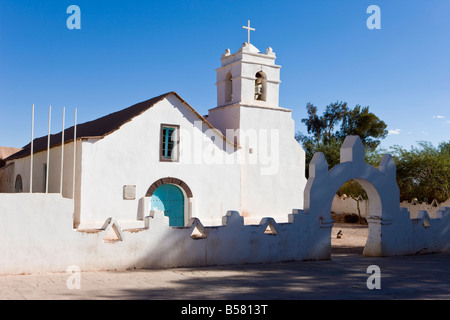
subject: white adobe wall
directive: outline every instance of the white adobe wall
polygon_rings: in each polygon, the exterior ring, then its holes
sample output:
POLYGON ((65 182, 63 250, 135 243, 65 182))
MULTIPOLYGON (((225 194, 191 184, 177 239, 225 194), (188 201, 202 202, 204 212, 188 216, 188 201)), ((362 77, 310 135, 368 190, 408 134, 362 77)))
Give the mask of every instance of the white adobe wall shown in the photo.
POLYGON ((62 198, 59 194, 23 193, 0 194, 0 274, 14 274, 65 270, 70 262, 77 253, 71 249, 77 238, 76 233, 72 230, 73 210, 73 200, 62 198))
POLYGON ((264 219, 259 225, 243 225, 243 219, 238 212, 230 211, 223 218, 223 225, 212 227, 204 227, 199 219, 192 219, 187 227, 169 227, 167 218, 159 211, 146 218, 144 228, 125 230, 115 219, 107 219, 101 229, 88 232, 81 232, 72 228, 73 201, 56 194, 0 194, 0 274, 12 274, 58 272, 65 272, 69 266, 75 265, 83 271, 90 270, 122 270, 130 268, 150 268, 271 262, 299 260, 326 259, 330 256, 323 242, 329 237, 329 228, 321 228, 318 222, 300 211, 289 216, 290 223, 278 224, 272 219, 264 219), (117 234, 115 242, 106 240, 110 232, 117 234), (195 229, 200 230, 201 237, 191 237, 195 229), (264 233, 269 225, 273 233, 264 233))
MULTIPOLYGON (((415 204, 415 203, 404 201, 399 203, 401 208, 405 208, 413 215, 417 215, 421 211, 426 211, 433 218, 441 207, 450 207, 450 198, 448 200, 435 206, 424 202, 415 204)), ((343 214, 356 214, 358 213, 356 200, 350 197, 344 198, 339 197, 336 195, 333 201, 331 211, 338 215, 343 214)), ((367 200, 360 200, 360 206, 361 216, 364 217, 368 216, 369 212, 369 204, 367 200)))
MULTIPOLYGON (((49 173, 48 193, 60 193, 61 171, 61 145, 50 149, 49 163, 48 167, 49 173)), ((65 144, 64 149, 63 185, 63 197, 72 198, 73 192, 73 141, 65 144)), ((33 154, 33 193, 45 193, 45 185, 44 164, 47 163, 47 150, 38 152, 33 154)), ((22 178, 23 192, 30 192, 30 156, 21 158, 10 161, 14 164, 14 181, 16 175, 20 174, 22 178)), ((81 142, 77 141, 77 169, 79 168, 81 151, 81 142)))
POLYGON ((206 224, 220 224, 221 218, 228 210, 240 210, 239 163, 231 161, 236 153, 229 154, 219 147, 223 140, 214 132, 210 130, 205 134, 201 132, 208 129, 204 124, 202 130, 194 126, 194 121, 201 121, 182 102, 173 96, 169 96, 139 116, 134 118, 119 129, 102 139, 83 141, 83 150, 81 187, 81 229, 89 224, 99 227, 108 217, 112 217, 123 225, 143 226, 143 215, 148 215, 150 198, 145 197, 148 188, 157 180, 167 177, 174 177, 182 180, 189 186, 193 194, 192 205, 192 217, 200 218, 206 224), (180 125, 180 162, 159 162, 160 142, 160 123, 180 125), (136 200, 123 200, 123 185, 136 185, 136 200), (229 159, 231 164, 215 163, 213 159, 229 159), (215 134, 215 144, 206 134, 215 134), (202 141, 197 145, 193 146, 194 141, 202 141))
POLYGON ((405 208, 401 208, 399 212, 389 220, 384 222, 378 221, 369 221, 369 223, 373 223, 380 231, 382 235, 382 240, 381 245, 383 256, 400 255, 421 254, 443 252, 450 252, 450 207, 441 207, 436 213, 435 218, 431 218, 429 214, 425 211, 420 211, 416 214, 412 214, 405 208))
MULTIPOLYGON (((73 223, 77 224, 80 213, 80 195, 81 173, 82 142, 78 139, 77 144, 77 149, 75 181, 75 195, 73 192, 73 163, 74 159, 73 155, 74 147, 73 141, 65 144, 64 148, 63 171, 63 181, 62 196, 71 199, 75 196, 75 212, 72 218, 73 223)), ((60 194, 61 174, 61 145, 50 149, 49 163, 48 167, 49 173, 48 193, 53 194, 60 194)), ((45 193, 45 185, 44 164, 47 163, 47 150, 34 153, 33 159, 33 187, 32 189, 33 193, 45 193)), ((22 176, 23 193, 30 193, 30 156, 17 159, 11 161, 14 165, 14 181, 17 174, 22 176)))
POLYGON ((305 152, 294 138, 294 122, 291 116, 291 112, 261 108, 241 107, 241 127, 244 132, 258 131, 258 143, 249 143, 244 146, 245 155, 248 159, 242 166, 242 204, 241 208, 243 216, 252 215, 260 218, 266 216, 274 217, 279 222, 285 222, 288 213, 295 209, 303 209, 303 191, 306 185, 305 170, 305 152), (266 150, 260 147, 260 142, 267 142, 262 146, 267 146, 266 150), (258 164, 253 164, 250 159, 259 159, 258 164), (259 134, 261 128, 266 132, 266 136, 259 134), (251 147, 253 154, 248 153, 251 147), (262 151, 266 156, 261 155, 262 151))
POLYGON ((427 211, 427 213, 431 216, 429 217, 435 218, 437 213, 440 209, 442 207, 450 207, 450 199, 447 200, 447 201, 440 203, 436 206, 434 206, 425 202, 415 204, 415 203, 404 201, 399 203, 401 208, 405 208, 409 211, 411 215, 418 215, 420 211, 427 211))
MULTIPOLYGON (((336 195, 333 200, 331 211, 332 212, 338 215, 347 214, 358 214, 357 201, 350 197, 343 198, 336 195)), ((359 200, 360 211, 361 217, 366 218, 369 214, 369 205, 368 200, 359 200)))

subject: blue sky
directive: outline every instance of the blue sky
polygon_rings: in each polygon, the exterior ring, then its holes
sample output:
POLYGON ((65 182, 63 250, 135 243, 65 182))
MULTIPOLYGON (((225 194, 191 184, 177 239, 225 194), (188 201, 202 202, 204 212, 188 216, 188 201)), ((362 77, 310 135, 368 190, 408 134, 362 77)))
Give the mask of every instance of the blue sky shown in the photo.
POLYGON ((96 1, 74 0, 68 1, 0 0, 0 146, 22 147, 30 141, 31 105, 35 104, 35 137, 47 134, 48 106, 52 105, 52 134, 61 131, 62 107, 66 106, 66 127, 73 125, 74 108, 78 108, 78 123, 91 120, 169 91, 175 91, 203 115, 216 104, 215 69, 220 66, 220 57, 227 47, 234 53, 246 41, 247 33, 241 28, 250 20, 256 31, 252 32, 251 43, 264 52, 269 45, 277 55, 277 64, 281 65, 280 106, 292 109, 297 131, 307 132, 300 120, 306 116, 306 104, 310 102, 319 107, 320 114, 331 102, 345 101, 352 107, 357 104, 365 106, 387 123, 392 133, 381 143, 384 148, 396 144, 407 148, 419 141, 429 141, 436 145, 440 142, 450 140, 450 0, 385 0, 231 1, 96 1), (66 12, 69 5, 78 5, 81 10, 81 30, 69 30, 65 24, 69 16, 66 12), (366 20, 371 16, 365 12, 371 4, 381 8, 381 30, 368 30, 366 20))

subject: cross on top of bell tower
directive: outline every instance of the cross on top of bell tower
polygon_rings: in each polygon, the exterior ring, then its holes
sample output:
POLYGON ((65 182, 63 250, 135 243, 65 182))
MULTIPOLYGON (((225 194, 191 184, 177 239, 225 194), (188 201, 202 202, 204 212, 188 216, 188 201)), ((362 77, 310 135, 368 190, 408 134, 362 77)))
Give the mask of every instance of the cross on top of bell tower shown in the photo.
POLYGON ((230 107, 234 106, 260 108, 281 109, 278 104, 279 100, 280 66, 275 64, 276 56, 271 47, 267 48, 266 52, 261 52, 254 45, 250 43, 250 31, 255 31, 255 28, 251 27, 249 19, 248 24, 242 28, 247 30, 248 42, 244 42, 237 52, 233 53, 228 49, 226 49, 220 60, 222 65, 216 69, 217 75, 217 107, 230 107))
POLYGON ((248 40, 247 43, 250 44, 250 31, 255 31, 255 28, 251 28, 250 25, 250 20, 248 20, 248 22, 247 26, 242 26, 243 29, 247 29, 248 36, 248 40))

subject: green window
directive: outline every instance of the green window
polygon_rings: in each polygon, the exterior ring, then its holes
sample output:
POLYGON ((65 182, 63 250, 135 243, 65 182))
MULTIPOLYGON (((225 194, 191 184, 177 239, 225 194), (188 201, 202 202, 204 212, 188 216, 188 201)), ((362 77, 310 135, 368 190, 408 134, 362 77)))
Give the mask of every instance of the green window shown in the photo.
POLYGON ((161 140, 160 161, 178 161, 178 126, 168 125, 161 125, 161 140))

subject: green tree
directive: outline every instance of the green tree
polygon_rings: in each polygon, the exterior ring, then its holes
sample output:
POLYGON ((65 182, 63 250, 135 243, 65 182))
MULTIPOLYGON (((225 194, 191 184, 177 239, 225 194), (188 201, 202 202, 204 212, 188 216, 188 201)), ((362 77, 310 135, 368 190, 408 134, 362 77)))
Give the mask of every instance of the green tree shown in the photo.
POLYGON ((358 221, 360 224, 363 220, 361 214, 360 205, 360 201, 364 200, 368 200, 368 196, 364 189, 363 189, 361 185, 354 180, 349 180, 338 190, 337 195, 339 196, 343 196, 344 194, 356 201, 357 208, 358 214, 358 221))
POLYGON ((317 107, 309 103, 306 106, 308 117, 301 120, 306 125, 308 133, 312 135, 310 138, 317 143, 321 143, 326 144, 331 143, 335 140, 336 136, 334 131, 336 126, 345 116, 349 111, 347 103, 343 102, 337 102, 331 104, 327 106, 325 111, 323 115, 319 117, 317 114, 317 107))
POLYGON ((348 111, 345 115, 342 120, 340 131, 337 133, 340 141, 343 141, 347 135, 358 135, 361 139, 367 151, 372 152, 376 150, 382 139, 386 137, 388 132, 386 129, 387 125, 374 114, 369 111, 369 107, 362 107, 358 105, 353 109, 348 111))
POLYGON ((386 124, 375 115, 369 111, 369 107, 362 108, 359 104, 352 109, 349 108, 346 102, 336 102, 327 106, 322 116, 317 115, 318 108, 309 102, 306 106, 308 117, 301 120, 306 126, 308 134, 297 132, 296 137, 297 141, 302 144, 306 154, 306 175, 308 178, 309 164, 315 152, 323 152, 330 168, 340 163, 340 148, 344 140, 347 135, 357 135, 360 137, 368 155, 374 152, 380 143, 380 140, 387 136, 386 124))
POLYGON ((387 152, 391 154, 396 162, 397 174, 397 180, 400 190, 400 201, 410 201, 415 197, 421 202, 426 202, 430 203, 435 199, 439 202, 443 202, 450 198, 450 141, 446 142, 442 142, 435 148, 430 142, 420 141, 418 143, 419 147, 412 147, 410 151, 398 146, 393 146, 387 152))

